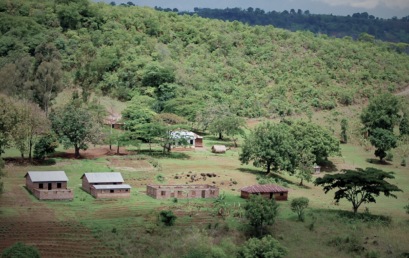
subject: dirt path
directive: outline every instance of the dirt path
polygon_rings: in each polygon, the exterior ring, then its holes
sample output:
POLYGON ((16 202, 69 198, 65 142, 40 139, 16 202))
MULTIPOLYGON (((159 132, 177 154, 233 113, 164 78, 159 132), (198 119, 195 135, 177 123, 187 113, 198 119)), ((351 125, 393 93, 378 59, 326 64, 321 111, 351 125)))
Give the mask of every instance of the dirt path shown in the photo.
POLYGON ((408 87, 403 91, 395 94, 396 96, 405 95, 409 95, 409 87, 408 87))
MULTIPOLYGON (((88 149, 85 151, 80 150, 81 159, 92 159, 111 156, 117 155, 117 147, 113 145, 111 150, 109 149, 109 145, 105 145, 105 146, 96 147, 92 147, 88 149)), ((52 156, 50 157, 53 158, 58 157, 66 159, 75 159, 75 152, 72 148, 72 150, 67 150, 63 153, 52 156)), ((120 147, 119 150, 119 155, 127 155, 132 154, 131 152, 126 150, 126 147, 120 147)))

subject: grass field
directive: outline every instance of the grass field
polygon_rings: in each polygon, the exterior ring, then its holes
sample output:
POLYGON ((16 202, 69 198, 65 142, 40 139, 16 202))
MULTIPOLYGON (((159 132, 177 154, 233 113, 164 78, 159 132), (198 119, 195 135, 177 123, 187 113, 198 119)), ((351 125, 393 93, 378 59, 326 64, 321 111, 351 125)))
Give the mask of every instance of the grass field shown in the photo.
MULTIPOLYGON (((191 247, 221 249, 231 258, 238 248, 253 233, 242 216, 242 206, 245 202, 240 196, 239 188, 257 183, 257 178, 263 175, 263 171, 250 165, 241 165, 238 159, 240 149, 232 148, 224 154, 212 154, 210 148, 213 144, 224 144, 231 148, 234 144, 227 138, 222 141, 211 135, 204 134, 204 149, 190 152, 175 152, 170 155, 163 155, 160 148, 155 147, 150 154, 148 145, 143 145, 140 152, 127 155, 110 155, 103 157, 76 160, 50 157, 43 165, 32 165, 9 158, 21 156, 16 150, 10 149, 5 153, 8 177, 4 179, 6 191, 0 201, 1 233, 0 250, 19 240, 36 245, 44 257, 179 257, 191 247), (190 184, 189 179, 174 179, 175 175, 186 175, 190 173, 216 173, 218 177, 207 179, 206 183, 214 182, 225 193, 233 207, 232 215, 224 221, 216 212, 210 199, 190 200, 181 200, 176 204, 168 200, 155 200, 145 194, 147 184, 190 184), (27 171, 43 171, 64 170, 69 178, 68 188, 74 189, 75 196, 72 202, 40 202, 26 190, 24 176, 27 171), (131 197, 124 199, 97 200, 81 189, 81 176, 86 172, 105 172, 118 171, 122 173, 126 182, 132 186, 131 197), (178 217, 176 225, 169 228, 155 226, 158 210, 172 209, 178 217), (160 174, 165 177, 165 182, 158 182, 156 178, 160 174), (230 183, 237 180, 237 186, 230 183), (76 250, 74 256, 73 245, 76 250)), ((363 204, 358 211, 363 214, 366 208, 376 217, 367 215, 372 219, 358 219, 350 216, 352 205, 344 200, 337 206, 333 205, 333 193, 324 194, 321 188, 314 187, 312 182, 300 188, 298 179, 287 174, 272 174, 287 184, 289 191, 289 202, 280 202, 280 216, 269 232, 290 250, 288 257, 373 257, 397 257, 400 253, 409 252, 409 229, 408 216, 403 209, 409 198, 409 184, 408 169, 399 165, 399 160, 383 164, 368 161, 375 158, 372 150, 367 151, 355 141, 342 145, 342 157, 330 157, 330 167, 321 174, 336 173, 342 169, 361 167, 375 167, 395 172, 396 178, 390 182, 397 185, 405 192, 397 193, 398 199, 379 197, 376 204, 363 204), (310 203, 305 222, 299 222, 289 208, 291 199, 302 196, 309 197, 310 203), (393 220, 376 219, 378 215, 389 216, 393 220)), ((316 118, 325 125, 324 115, 317 114, 316 118)), ((255 120, 248 123, 250 128, 261 121, 255 120)), ((61 154, 67 151, 60 149, 61 154)))

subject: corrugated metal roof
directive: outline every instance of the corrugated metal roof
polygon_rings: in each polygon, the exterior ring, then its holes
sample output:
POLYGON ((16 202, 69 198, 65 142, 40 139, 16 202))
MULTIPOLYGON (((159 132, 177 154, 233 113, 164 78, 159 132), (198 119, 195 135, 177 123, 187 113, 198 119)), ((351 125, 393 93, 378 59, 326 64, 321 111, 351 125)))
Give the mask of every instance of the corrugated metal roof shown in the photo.
POLYGON ((126 184, 121 184, 123 185, 93 185, 94 188, 98 190, 102 190, 119 189, 129 189, 133 188, 131 186, 126 184))
POLYGON ((64 181, 69 181, 64 171, 29 171, 25 176, 26 178, 28 174, 29 175, 31 179, 32 182, 54 182, 59 181, 57 182, 64 181))
POLYGON ((109 183, 120 182, 124 182, 123 178, 120 172, 108 172, 104 173, 85 173, 81 178, 81 179, 85 176, 87 179, 89 183, 109 183))
POLYGON ((248 186, 240 189, 241 191, 251 193, 263 193, 268 192, 266 193, 275 192, 288 192, 288 189, 275 185, 251 185, 253 186, 248 186))

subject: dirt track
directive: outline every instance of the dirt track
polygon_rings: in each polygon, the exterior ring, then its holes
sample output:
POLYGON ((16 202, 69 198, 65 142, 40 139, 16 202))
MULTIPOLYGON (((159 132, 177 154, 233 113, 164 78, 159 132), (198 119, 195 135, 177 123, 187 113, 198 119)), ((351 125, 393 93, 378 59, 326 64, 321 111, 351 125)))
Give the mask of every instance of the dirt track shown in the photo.
MULTIPOLYGON (((85 151, 80 150, 81 159, 92 159, 111 156, 118 155, 117 152, 117 148, 116 146, 112 146, 112 150, 109 149, 109 145, 103 145, 105 146, 96 147, 92 147, 88 149, 85 151)), ((52 156, 50 158, 54 158, 58 157, 66 159, 75 159, 75 151, 73 150, 67 150, 63 153, 52 156)), ((120 147, 119 150, 119 155, 126 155, 133 154, 125 149, 127 148, 125 147, 120 147)))

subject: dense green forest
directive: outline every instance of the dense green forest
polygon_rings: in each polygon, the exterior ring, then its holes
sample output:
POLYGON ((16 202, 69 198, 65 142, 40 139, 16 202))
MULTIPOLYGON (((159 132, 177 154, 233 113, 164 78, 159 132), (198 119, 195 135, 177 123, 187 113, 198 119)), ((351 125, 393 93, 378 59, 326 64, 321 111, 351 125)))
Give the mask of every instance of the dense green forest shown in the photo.
MULTIPOLYGON (((381 19, 365 12, 346 16, 340 16, 321 14, 311 14, 307 9, 306 11, 291 9, 290 11, 276 12, 277 11, 265 12, 263 9, 250 7, 246 9, 236 8, 217 9, 205 8, 195 8, 195 12, 181 12, 181 14, 198 15, 205 18, 218 19, 226 21, 232 21, 236 20, 251 25, 273 25, 274 27, 286 29, 293 31, 301 30, 305 30, 337 37, 351 36, 356 40, 360 33, 367 33, 374 36, 379 40, 398 43, 399 42, 409 43, 409 16, 400 18, 394 17, 390 19, 381 19)), ((160 7, 155 9, 161 10, 160 7)))
POLYGON ((226 104, 231 112, 244 117, 254 117, 278 115, 282 116, 311 111, 311 109, 331 109, 339 105, 347 105, 365 100, 383 90, 395 92, 405 88, 409 81, 409 56, 403 52, 406 44, 394 45, 376 41, 369 34, 361 34, 356 43, 351 37, 337 38, 305 31, 292 32, 272 26, 249 26, 237 21, 230 22, 168 12, 158 11, 148 7, 126 6, 115 6, 83 0, 0 0, 0 86, 3 93, 18 98, 33 99, 46 111, 55 97, 64 87, 82 87, 82 99, 89 100, 92 91, 99 95, 109 95, 124 101, 134 99, 132 105, 141 112, 132 115, 134 120, 148 121, 155 113, 166 112, 181 115, 192 121, 198 111, 209 105, 226 104))

